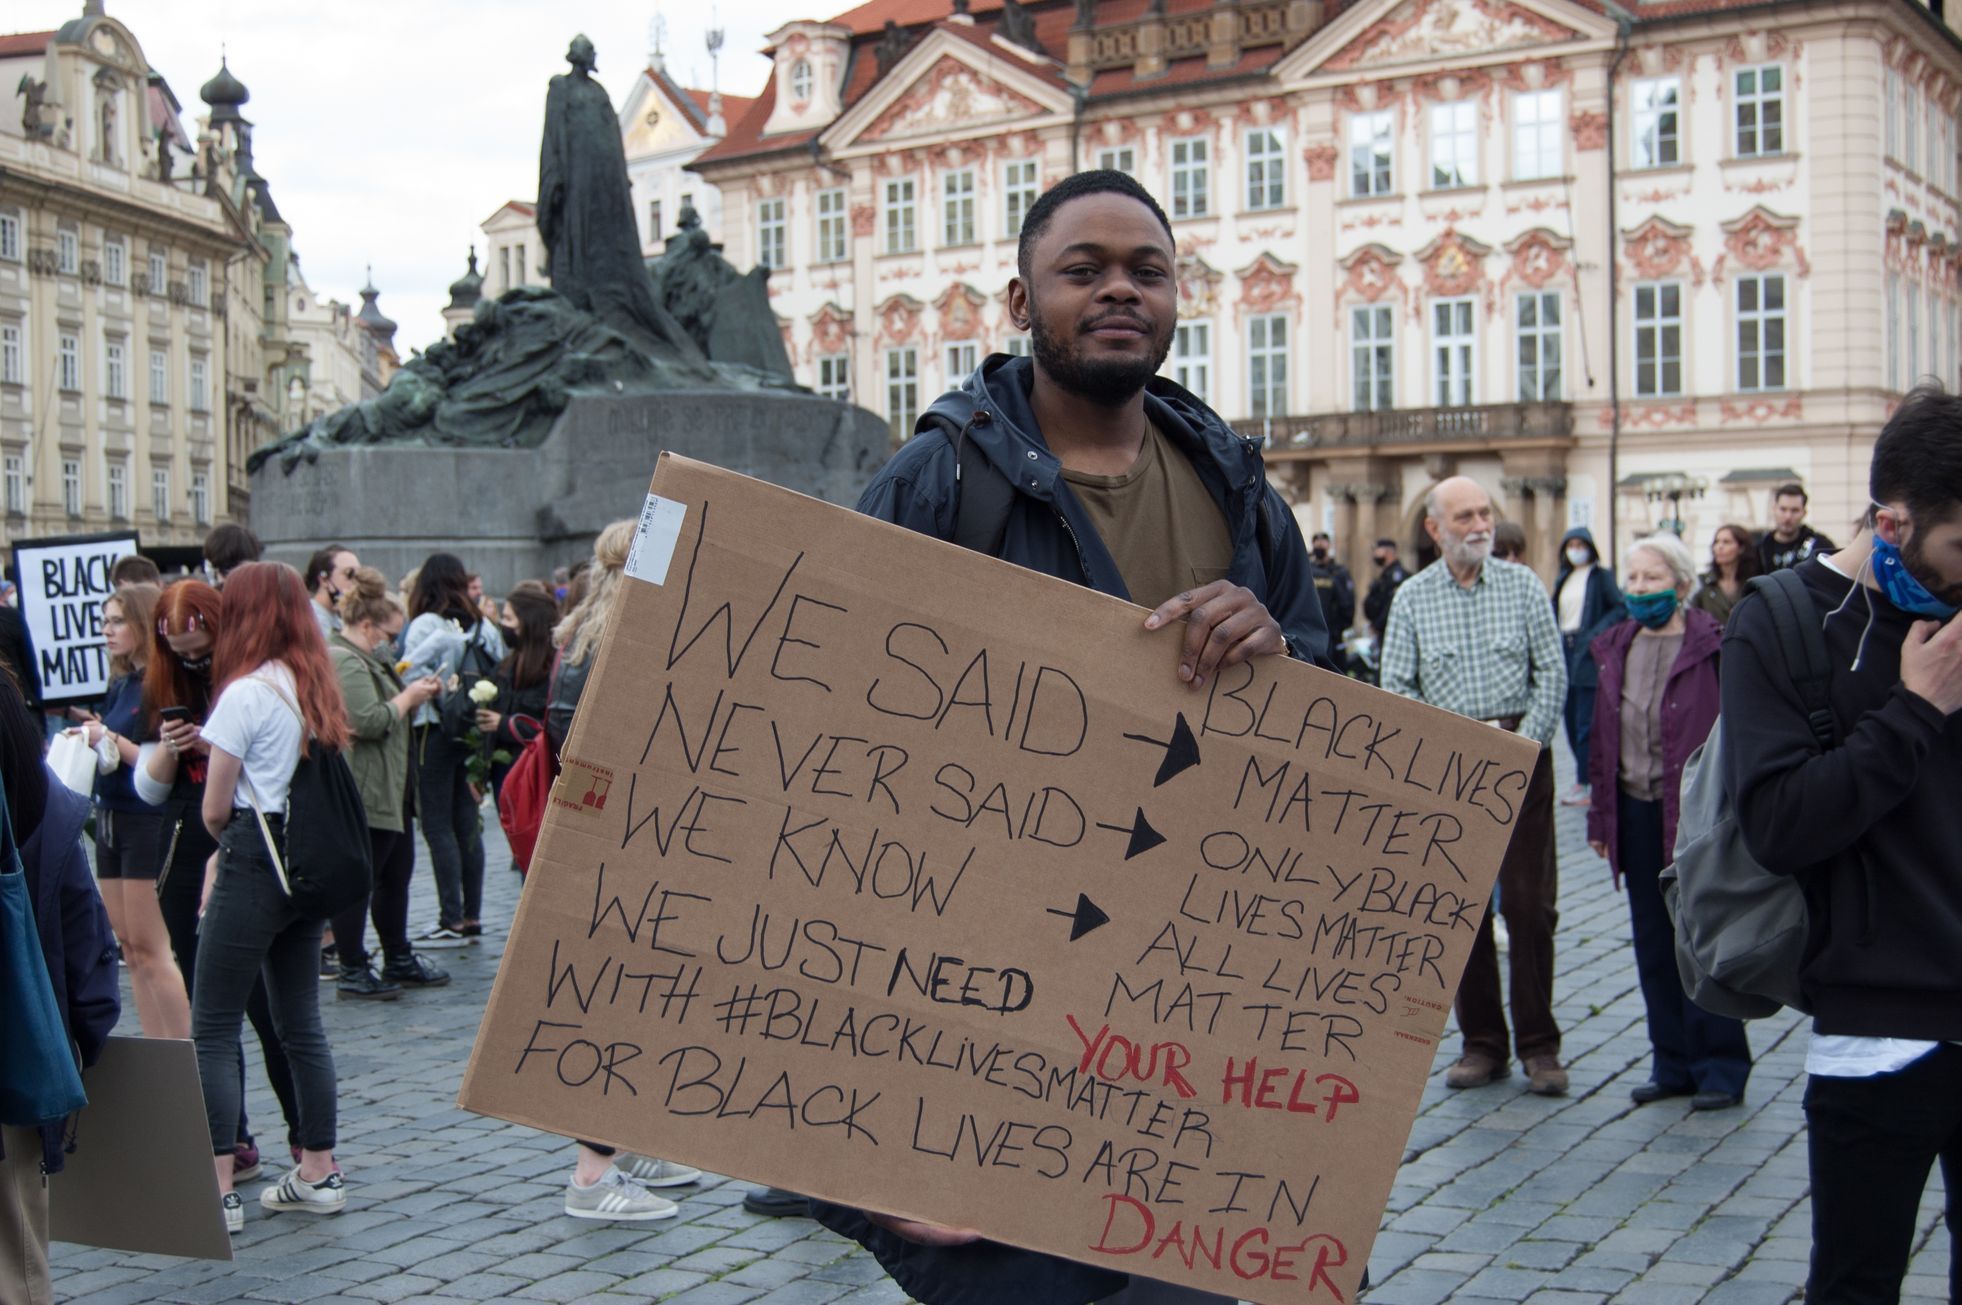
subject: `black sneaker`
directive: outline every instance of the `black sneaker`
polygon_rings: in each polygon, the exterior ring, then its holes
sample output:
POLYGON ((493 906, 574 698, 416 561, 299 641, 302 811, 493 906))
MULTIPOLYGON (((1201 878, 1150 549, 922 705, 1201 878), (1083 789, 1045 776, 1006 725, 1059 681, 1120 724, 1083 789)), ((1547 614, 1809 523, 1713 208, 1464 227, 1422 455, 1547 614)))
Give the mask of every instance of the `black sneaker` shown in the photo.
POLYGON ((341 967, 337 945, 330 943, 321 948, 319 975, 323 978, 339 978, 341 971, 341 967))
POLYGON ((429 988, 447 985, 451 977, 443 970, 419 955, 410 955, 389 960, 382 969, 380 977, 385 981, 406 987, 429 988))
POLYGON ((342 966, 338 972, 337 992, 339 997, 392 1001, 399 999, 401 992, 400 986, 377 975, 371 964, 364 964, 360 966, 342 966))

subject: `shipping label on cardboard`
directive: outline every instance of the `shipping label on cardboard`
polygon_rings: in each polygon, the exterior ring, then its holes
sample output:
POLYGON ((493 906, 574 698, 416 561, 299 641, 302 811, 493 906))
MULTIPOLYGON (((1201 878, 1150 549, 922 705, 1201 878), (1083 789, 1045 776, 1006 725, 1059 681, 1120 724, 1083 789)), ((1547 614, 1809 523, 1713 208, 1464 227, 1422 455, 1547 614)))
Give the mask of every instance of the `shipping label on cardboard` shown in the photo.
POLYGON ((1175 678, 1182 627, 1146 633, 1142 609, 733 474, 664 454, 652 488, 683 509, 667 584, 626 586, 593 669, 460 1099, 468 1109, 893 1214, 980 1230, 1001 1241, 1259 1302, 1353 1299, 1451 1002, 1538 755, 1535 744, 1276 656, 1224 670, 1199 691, 1175 678))

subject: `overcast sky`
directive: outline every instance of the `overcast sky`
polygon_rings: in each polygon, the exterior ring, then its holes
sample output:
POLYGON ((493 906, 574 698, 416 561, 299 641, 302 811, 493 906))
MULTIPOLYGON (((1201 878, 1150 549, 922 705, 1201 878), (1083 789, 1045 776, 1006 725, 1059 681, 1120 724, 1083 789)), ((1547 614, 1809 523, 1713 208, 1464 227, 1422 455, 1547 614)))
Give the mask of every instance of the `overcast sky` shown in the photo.
MULTIPOLYGON (((221 45, 252 97, 244 112, 255 125, 255 159, 294 235, 304 273, 315 292, 354 303, 370 262, 384 310, 400 324, 396 342, 403 355, 441 337, 440 311, 484 220, 508 198, 533 198, 546 80, 566 68, 562 55, 573 35, 583 30, 597 46, 598 76, 618 105, 648 58, 651 21, 664 15, 669 71, 685 84, 708 87, 711 67, 703 37, 712 25, 725 29, 719 84, 726 93, 755 95, 768 77, 769 63, 757 53, 765 34, 793 18, 826 17, 850 5, 842 0, 458 0, 108 0, 108 12, 128 26, 185 107, 186 127, 205 109, 196 92, 219 67, 221 45)), ((0 31, 53 29, 82 10, 81 0, 0 0, 0 31)))

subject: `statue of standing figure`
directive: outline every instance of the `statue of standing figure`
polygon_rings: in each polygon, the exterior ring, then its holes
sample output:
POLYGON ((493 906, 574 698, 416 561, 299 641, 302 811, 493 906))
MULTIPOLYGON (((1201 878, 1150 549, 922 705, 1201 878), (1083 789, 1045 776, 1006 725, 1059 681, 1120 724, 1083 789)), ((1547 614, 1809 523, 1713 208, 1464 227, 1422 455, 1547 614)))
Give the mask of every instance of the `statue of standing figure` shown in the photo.
POLYGON ((768 268, 759 265, 744 275, 729 264, 709 237, 694 206, 684 205, 678 217, 679 234, 669 240, 665 253, 652 266, 657 299, 692 339, 701 345, 713 363, 748 367, 779 383, 793 383, 790 359, 767 290, 768 268))

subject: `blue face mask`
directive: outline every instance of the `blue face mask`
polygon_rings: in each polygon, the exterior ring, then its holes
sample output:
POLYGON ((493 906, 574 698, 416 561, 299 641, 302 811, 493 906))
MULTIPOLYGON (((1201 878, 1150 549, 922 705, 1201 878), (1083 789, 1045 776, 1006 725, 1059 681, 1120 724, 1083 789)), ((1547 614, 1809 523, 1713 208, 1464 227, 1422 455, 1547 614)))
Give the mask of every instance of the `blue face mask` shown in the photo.
POLYGON ((1668 624, 1677 611, 1678 595, 1673 588, 1642 594, 1625 594, 1626 608, 1631 618, 1649 630, 1659 630, 1668 624))
POLYGON ((1918 616, 1945 621, 1955 616, 1958 608, 1939 599, 1911 574, 1898 546, 1880 537, 1876 531, 1872 541, 1874 575, 1885 596, 1899 610, 1918 616))

